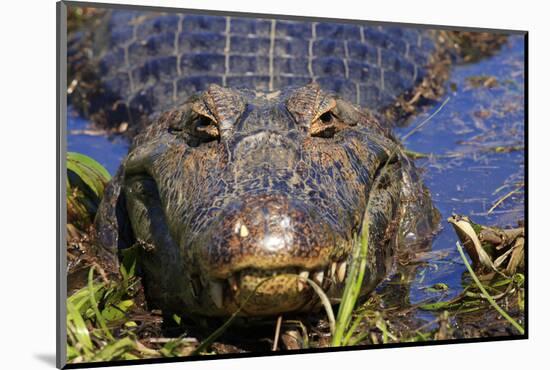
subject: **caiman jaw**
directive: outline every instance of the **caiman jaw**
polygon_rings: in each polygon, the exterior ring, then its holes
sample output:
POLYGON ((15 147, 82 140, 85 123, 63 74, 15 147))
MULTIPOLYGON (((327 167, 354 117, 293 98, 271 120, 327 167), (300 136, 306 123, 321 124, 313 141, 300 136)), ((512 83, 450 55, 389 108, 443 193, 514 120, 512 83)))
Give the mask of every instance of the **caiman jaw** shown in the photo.
POLYGON ((327 291, 342 284, 345 278, 349 245, 348 238, 337 225, 323 218, 317 207, 305 201, 295 199, 288 195, 274 194, 270 195, 258 195, 227 206, 210 225, 206 226, 201 238, 189 240, 191 246, 181 248, 196 250, 195 261, 199 268, 193 283, 195 295, 202 297, 200 292, 206 289, 208 298, 218 309, 228 313, 242 307, 242 311, 265 314, 298 310, 312 302, 316 298, 308 282, 308 278, 327 291))
POLYGON ((311 280, 325 291, 329 292, 333 289, 342 287, 346 277, 347 261, 333 262, 326 266, 312 271, 293 267, 271 270, 264 270, 246 269, 235 272, 225 279, 196 279, 192 286, 197 290, 195 294, 199 295, 199 289, 207 289, 208 295, 212 302, 219 310, 225 311, 240 309, 246 313, 254 313, 261 310, 262 314, 270 314, 269 310, 276 312, 299 310, 307 306, 315 305, 319 302, 308 280, 311 280), (248 307, 249 299, 254 303, 253 307, 248 307))

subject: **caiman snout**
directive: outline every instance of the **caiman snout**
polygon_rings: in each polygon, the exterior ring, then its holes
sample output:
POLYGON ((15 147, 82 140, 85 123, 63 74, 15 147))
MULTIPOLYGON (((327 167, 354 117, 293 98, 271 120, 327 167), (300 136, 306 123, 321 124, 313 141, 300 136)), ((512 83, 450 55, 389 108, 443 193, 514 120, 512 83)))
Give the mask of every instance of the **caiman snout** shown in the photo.
POLYGON ((198 257, 206 270, 218 277, 224 277, 233 272, 251 267, 268 270, 293 266, 311 269, 326 265, 335 242, 335 232, 316 210, 314 206, 302 201, 292 199, 285 195, 255 195, 229 205, 227 210, 220 213, 218 222, 214 222, 207 234, 210 240, 203 240, 202 256, 198 257))
POLYGON ((211 225, 211 230, 205 233, 209 237, 200 241, 202 255, 198 256, 202 273, 210 281, 211 297, 215 304, 226 308, 236 305, 246 311, 246 306, 253 307, 260 312, 265 312, 271 307, 279 311, 292 311, 312 303, 313 296, 306 279, 309 278, 321 286, 328 287, 333 283, 338 282, 338 273, 343 281, 345 274, 345 261, 336 261, 334 255, 335 245, 342 238, 311 204, 282 194, 251 196, 229 206, 227 211, 220 213, 218 220, 211 225), (247 304, 249 299, 253 300, 253 304, 247 304))

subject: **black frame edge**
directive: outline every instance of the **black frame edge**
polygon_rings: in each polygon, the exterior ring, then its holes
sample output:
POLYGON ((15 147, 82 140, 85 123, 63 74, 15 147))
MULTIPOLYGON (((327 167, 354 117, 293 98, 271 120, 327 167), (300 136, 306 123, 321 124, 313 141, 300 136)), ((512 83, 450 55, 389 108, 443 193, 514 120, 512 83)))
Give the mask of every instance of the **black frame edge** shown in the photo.
POLYGON ((99 362, 91 362, 65 365, 64 369, 74 369, 103 367, 124 366, 130 366, 148 364, 177 363, 200 361, 207 361, 229 359, 266 357, 295 355, 302 354, 329 353, 346 352, 368 350, 373 350, 427 346, 435 346, 455 344, 477 344, 489 342, 520 340, 524 340, 528 337, 525 335, 519 335, 485 338, 475 338, 417 342, 383 344, 364 346, 342 347, 335 347, 304 349, 288 351, 270 352, 241 353, 221 354, 214 356, 201 356, 183 357, 161 358, 99 362))

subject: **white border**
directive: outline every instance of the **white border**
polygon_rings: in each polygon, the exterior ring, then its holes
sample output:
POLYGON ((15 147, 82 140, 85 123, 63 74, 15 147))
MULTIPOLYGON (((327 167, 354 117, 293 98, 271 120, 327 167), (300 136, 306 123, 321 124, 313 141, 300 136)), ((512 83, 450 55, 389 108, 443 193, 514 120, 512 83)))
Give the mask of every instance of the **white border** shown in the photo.
MULTIPOLYGON (((0 266, 2 288, 0 292, 2 368, 53 368, 55 349, 55 252, 56 245, 55 154, 55 1, 29 0, 4 2, 0 27, 2 55, 1 62, 2 79, 1 150, 2 176, 0 181, 2 205, 0 215, 2 256, 0 266)), ((522 341, 434 346, 339 353, 329 353, 140 366, 144 369, 205 369, 215 367, 221 369, 274 369, 289 368, 340 369, 344 367, 367 369, 383 368, 423 369, 438 368, 454 369, 475 368, 519 368, 523 365, 545 363, 543 355, 548 346, 548 316, 549 298, 547 266, 550 259, 545 230, 548 205, 548 146, 549 134, 548 109, 550 21, 543 2, 458 0, 454 1, 373 1, 361 0, 317 1, 175 0, 127 0, 132 4, 326 17, 528 30, 530 43, 529 86, 530 110, 529 141, 530 178, 529 182, 530 262, 530 340, 522 341)))

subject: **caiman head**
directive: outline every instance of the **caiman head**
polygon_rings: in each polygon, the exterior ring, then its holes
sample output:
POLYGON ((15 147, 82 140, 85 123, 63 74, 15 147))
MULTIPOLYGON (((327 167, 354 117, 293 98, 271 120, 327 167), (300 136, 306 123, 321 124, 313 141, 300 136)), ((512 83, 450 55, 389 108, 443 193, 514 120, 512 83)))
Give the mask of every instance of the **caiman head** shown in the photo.
POLYGON ((181 311, 212 316, 230 315, 236 311, 245 316, 257 316, 309 310, 318 307, 318 298, 306 278, 318 284, 335 303, 340 297, 351 261, 353 240, 366 216, 370 226, 368 258, 363 291, 371 291, 391 268, 396 245, 420 239, 431 231, 436 220, 429 195, 418 179, 414 167, 403 154, 397 141, 372 117, 351 104, 324 92, 315 83, 298 89, 262 95, 212 85, 208 90, 162 116, 134 140, 134 145, 110 187, 99 211, 97 221, 100 241, 109 248, 135 246, 140 250, 139 263, 144 279, 147 298, 150 303, 168 311, 181 311))

